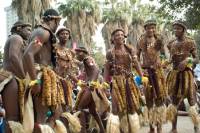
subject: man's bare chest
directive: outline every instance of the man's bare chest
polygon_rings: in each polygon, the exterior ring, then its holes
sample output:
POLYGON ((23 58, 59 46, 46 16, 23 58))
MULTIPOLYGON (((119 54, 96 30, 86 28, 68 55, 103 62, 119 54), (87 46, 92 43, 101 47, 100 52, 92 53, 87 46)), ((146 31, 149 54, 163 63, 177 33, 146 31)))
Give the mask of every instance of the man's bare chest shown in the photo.
POLYGON ((176 42, 172 45, 171 50, 171 54, 174 55, 181 55, 188 54, 190 52, 190 48, 184 43, 178 43, 176 42))
POLYGON ((36 54, 35 59, 36 62, 43 65, 51 65, 52 64, 51 60, 52 56, 53 53, 51 52, 53 52, 51 46, 45 46, 43 45, 42 49, 36 54))

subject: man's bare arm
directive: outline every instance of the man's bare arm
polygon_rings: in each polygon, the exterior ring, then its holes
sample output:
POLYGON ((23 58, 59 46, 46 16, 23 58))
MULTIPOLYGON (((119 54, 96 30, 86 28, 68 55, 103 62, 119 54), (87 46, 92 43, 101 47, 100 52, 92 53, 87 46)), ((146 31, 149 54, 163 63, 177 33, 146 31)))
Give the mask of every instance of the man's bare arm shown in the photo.
POLYGON ((136 55, 132 57, 133 59, 133 64, 136 70, 141 77, 143 76, 143 75, 140 63, 139 62, 136 55))
POLYGON ((139 45, 141 44, 138 44, 142 42, 138 41, 140 42, 138 43, 136 49, 136 53, 134 49, 132 50, 131 54, 133 62, 133 68, 134 66, 137 72, 140 76, 143 76, 142 70, 140 62, 141 49, 139 45))
POLYGON ((104 69, 103 78, 105 82, 109 83, 110 81, 109 82, 110 72, 110 66, 108 61, 107 60, 104 66, 104 69))
POLYGON ((23 79, 24 77, 25 79, 25 74, 22 61, 22 57, 19 55, 23 55, 22 51, 21 50, 24 44, 23 45, 23 41, 21 37, 17 35, 14 36, 10 38, 10 43, 9 41, 10 45, 8 53, 9 51, 9 58, 10 62, 14 68, 15 69, 11 69, 13 70, 15 75, 18 77, 23 79))
POLYGON ((48 41, 49 36, 49 32, 46 31, 42 29, 37 29, 34 31, 33 32, 31 36, 29 45, 24 53, 23 60, 23 61, 25 68, 26 71, 29 75, 32 80, 35 80, 37 77, 36 71, 34 65, 35 61, 34 56, 40 51, 42 47, 45 43, 46 42, 48 41))
POLYGON ((86 61, 84 62, 88 65, 86 66, 90 66, 88 67, 90 68, 92 73, 93 73, 90 77, 89 79, 92 80, 97 80, 98 77, 99 69, 95 61, 92 57, 88 57, 86 61))
POLYGON ((109 79, 111 75, 110 76, 111 69, 110 71, 111 67, 112 63, 111 64, 112 60, 112 55, 110 51, 109 50, 106 54, 106 60, 104 65, 104 69, 103 78, 104 82, 105 82, 109 83, 110 81, 109 80, 111 79, 109 79))
POLYGON ((191 52, 193 58, 193 62, 194 64, 198 64, 199 62, 198 52, 197 47, 195 41, 192 42, 194 46, 191 52))

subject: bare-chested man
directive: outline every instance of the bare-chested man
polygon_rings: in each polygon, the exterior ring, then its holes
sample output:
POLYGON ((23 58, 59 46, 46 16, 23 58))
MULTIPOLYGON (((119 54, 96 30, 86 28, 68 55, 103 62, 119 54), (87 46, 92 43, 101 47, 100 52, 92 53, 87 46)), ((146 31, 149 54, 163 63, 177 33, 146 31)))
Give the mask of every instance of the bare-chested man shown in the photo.
MULTIPOLYGON (((31 26, 29 23, 21 22, 23 21, 19 21, 15 23, 11 29, 11 34, 6 42, 4 49, 4 53, 3 68, 5 69, 0 72, 0 79, 1 83, 2 89, 1 87, 1 92, 3 103, 3 107, 5 108, 6 114, 6 122, 7 120, 5 132, 10 132, 10 128, 13 127, 11 123, 20 122, 22 123, 23 119, 22 113, 22 109, 20 105, 24 95, 20 95, 19 82, 18 83, 16 79, 21 80, 25 78, 25 74, 23 65, 22 61, 22 57, 27 43, 27 41, 31 33, 31 26)), ((17 124, 20 125, 20 124, 21 123, 17 124)))
POLYGON ((181 21, 175 21, 173 24, 173 30, 175 34, 176 38, 171 41, 168 45, 168 47, 170 54, 170 61, 173 65, 173 69, 169 72, 167 79, 167 85, 169 94, 171 97, 172 101, 172 105, 169 105, 168 110, 169 114, 173 114, 174 116, 170 118, 169 118, 172 122, 172 133, 177 133, 177 109, 180 105, 180 103, 185 99, 183 98, 187 98, 190 105, 189 114, 192 118, 192 120, 194 124, 195 133, 199 133, 199 125, 200 119, 195 105, 196 103, 195 93, 196 89, 195 88, 193 71, 190 64, 194 64, 198 63, 197 48, 195 41, 193 39, 186 36, 186 31, 187 29, 185 24, 181 21))
MULTIPOLYGON (((77 59, 81 62, 83 62, 84 67, 85 77, 84 81, 89 85, 84 89, 83 87, 82 89, 79 93, 76 101, 75 110, 78 110, 89 109, 89 112, 94 118, 97 122, 99 126, 100 130, 101 133, 104 133, 105 131, 101 120, 99 114, 99 109, 96 105, 93 95, 95 95, 98 90, 96 89, 100 89, 100 87, 98 88, 92 87, 91 84, 95 82, 96 83, 98 83, 99 69, 95 61, 89 54, 85 47, 80 47, 76 49, 75 48, 77 59)), ((82 125, 83 129, 82 127, 81 133, 85 133, 86 131, 86 127, 88 115, 87 113, 82 112, 81 114, 80 121, 82 125)), ((100 99, 103 101, 106 101, 106 97, 100 97, 104 99, 100 99)), ((107 104, 106 102, 103 104, 107 104)))
POLYGON ((58 30, 56 34, 56 35, 59 41, 54 47, 55 47, 56 55, 57 68, 60 75, 60 76, 64 77, 69 76, 73 76, 69 78, 71 78, 76 76, 78 70, 78 66, 76 65, 77 61, 75 58, 75 51, 69 48, 67 48, 67 44, 68 42, 71 38, 71 33, 70 29, 63 27, 59 29, 58 30))
MULTIPOLYGON (((26 72, 28 72, 29 75, 32 81, 37 79, 37 74, 34 63, 40 64, 46 66, 51 66, 51 67, 55 66, 55 58, 53 52, 53 44, 56 43, 56 38, 54 35, 55 32, 59 24, 61 18, 55 10, 51 9, 50 9, 46 11, 43 16, 43 23, 36 28, 32 33, 30 39, 30 44, 26 50, 24 56, 24 64, 26 72)), ((35 89, 32 89, 33 94, 36 94, 40 92, 40 88, 39 85, 35 85, 34 88, 35 89)))
MULTIPOLYGON (((130 46, 125 44, 125 34, 123 29, 117 29, 112 32, 111 37, 111 41, 114 46, 114 47, 107 52, 106 57, 107 60, 105 65, 104 72, 104 81, 111 83, 112 89, 111 87, 112 105, 112 113, 117 116, 120 121, 120 130, 123 132, 128 132, 130 133, 137 132, 139 124, 139 121, 137 113, 141 112, 140 111, 140 107, 141 95, 138 88, 136 86, 133 79, 133 68, 138 72, 139 76, 142 76, 142 73, 141 68, 137 59, 136 53, 134 49, 130 46), (110 82, 110 78, 111 76, 112 80, 110 82)), ((112 119, 111 122, 112 124, 112 119)))
POLYGON ((67 43, 67 41, 71 38, 70 34, 70 30, 64 27, 63 27, 59 29, 58 30, 56 33, 56 37, 57 37, 59 41, 55 46, 54 44, 56 56, 56 71, 60 76, 65 77, 67 76, 67 72, 65 71, 69 70, 69 68, 71 64, 70 64, 72 60, 73 57, 72 52, 71 50, 66 47, 67 43))
POLYGON ((162 110, 165 109, 164 103, 167 96, 167 93, 165 87, 165 80, 164 75, 162 69, 161 61, 160 57, 161 55, 165 55, 164 48, 163 39, 160 35, 156 33, 156 21, 152 20, 147 20, 144 25, 145 31, 145 32, 141 37, 138 42, 137 47, 137 55, 139 60, 141 61, 142 67, 147 75, 149 80, 149 84, 145 90, 145 94, 147 105, 149 111, 150 133, 154 133, 155 131, 154 129, 154 125, 157 126, 157 132, 160 133, 162 132, 163 114, 166 111, 162 110), (153 117, 153 116, 157 116, 158 117, 153 117), (160 114, 158 113, 156 112, 160 112, 160 114))
POLYGON ((90 56, 89 55, 89 54, 85 47, 80 47, 76 49, 75 48, 77 59, 82 62, 83 62, 85 70, 84 68, 85 72, 86 70, 85 74, 86 72, 86 77, 85 81, 88 82, 94 80, 96 81, 98 78, 99 73, 99 69, 94 59, 90 56))
POLYGON ((70 42, 72 38, 71 34, 72 34, 70 29, 65 27, 64 25, 63 27, 61 27, 57 30, 56 35, 57 39, 58 37, 59 43, 60 45, 67 48, 71 49, 71 46, 68 45, 69 43, 71 45, 71 42, 70 42))
POLYGON ((22 57, 26 46, 27 46, 27 40, 28 40, 31 33, 31 24, 22 22, 23 21, 19 21, 15 23, 11 29, 11 34, 6 42, 4 49, 4 53, 3 68, 8 71, 12 72, 17 77, 22 79, 25 78, 25 74, 23 65, 22 61, 22 57))
MULTIPOLYGON (((40 124, 43 124, 48 123, 52 128, 57 125, 54 120, 58 119, 60 115, 61 111, 59 107, 61 107, 60 105, 65 103, 64 97, 63 90, 57 83, 57 77, 52 68, 55 67, 56 62, 53 44, 56 43, 56 38, 54 34, 59 24, 61 18, 58 13, 58 12, 53 9, 50 9, 46 10, 42 17, 43 21, 42 25, 38 25, 36 29, 32 32, 30 39, 30 43, 28 47, 25 51, 24 58, 23 57, 25 71, 29 74, 30 78, 35 84, 32 85, 31 91, 33 95, 34 105, 35 118, 35 122, 39 124, 35 124, 35 132, 39 132, 36 130, 41 130, 45 128, 40 124)), ((47 129, 52 130, 50 127, 47 129)))
POLYGON ((75 77, 77 76, 76 70, 78 70, 78 67, 75 62, 76 62, 75 57, 75 52, 68 48, 67 47, 67 43, 71 38, 70 32, 71 33, 70 29, 66 28, 67 27, 62 27, 57 30, 56 35, 59 41, 54 47, 55 48, 56 58, 56 67, 55 69, 57 74, 63 78, 59 79, 61 80, 64 89, 64 93, 65 97, 66 105, 63 106, 63 110, 67 111, 72 109, 72 91, 74 87, 73 85, 77 83, 78 81, 79 80, 75 77))

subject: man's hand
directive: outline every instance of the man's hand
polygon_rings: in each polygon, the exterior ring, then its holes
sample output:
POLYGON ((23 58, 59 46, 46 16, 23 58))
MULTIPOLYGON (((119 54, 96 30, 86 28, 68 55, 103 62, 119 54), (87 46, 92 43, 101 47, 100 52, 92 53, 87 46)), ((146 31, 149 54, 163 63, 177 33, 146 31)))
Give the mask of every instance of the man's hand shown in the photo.
POLYGON ((33 45, 37 47, 41 47, 42 45, 41 39, 38 37, 37 37, 29 43, 31 44, 29 45, 33 45))
POLYGON ((179 71, 182 71, 186 68, 187 64, 187 60, 183 60, 178 66, 179 71))

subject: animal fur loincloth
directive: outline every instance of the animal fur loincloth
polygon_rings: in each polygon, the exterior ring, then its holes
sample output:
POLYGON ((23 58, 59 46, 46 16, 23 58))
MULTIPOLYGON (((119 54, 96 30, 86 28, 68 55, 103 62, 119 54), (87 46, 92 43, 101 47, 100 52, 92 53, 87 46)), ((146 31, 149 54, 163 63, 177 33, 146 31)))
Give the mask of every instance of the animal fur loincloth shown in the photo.
POLYGON ((140 107, 141 95, 138 88, 136 86, 134 82, 133 77, 130 77, 128 78, 124 76, 120 75, 121 76, 113 76, 112 79, 112 92, 111 92, 113 97, 112 102, 115 102, 117 106, 118 111, 116 112, 120 113, 124 113, 126 112, 130 113, 134 113, 135 111, 140 112, 140 107))

